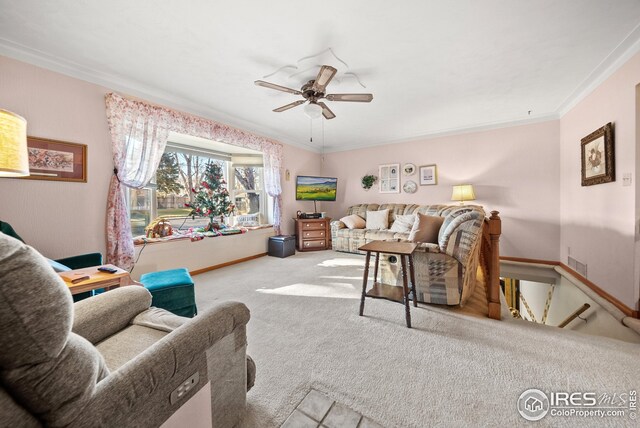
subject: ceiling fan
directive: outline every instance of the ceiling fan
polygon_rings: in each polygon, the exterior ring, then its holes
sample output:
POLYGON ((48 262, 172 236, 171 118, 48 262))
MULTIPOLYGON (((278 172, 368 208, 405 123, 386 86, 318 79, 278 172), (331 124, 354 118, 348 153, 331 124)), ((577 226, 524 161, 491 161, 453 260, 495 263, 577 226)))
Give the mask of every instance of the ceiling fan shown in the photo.
POLYGON ((326 99, 329 101, 354 102, 371 102, 373 98, 373 94, 325 94, 326 88, 337 72, 336 68, 323 64, 315 80, 310 80, 298 90, 293 89, 260 80, 254 82, 257 86, 261 86, 296 95, 300 95, 305 99, 296 101, 272 110, 275 112, 282 112, 298 106, 308 102, 305 108, 305 113, 312 118, 318 118, 321 114, 327 119, 332 119, 337 117, 321 99, 326 99))

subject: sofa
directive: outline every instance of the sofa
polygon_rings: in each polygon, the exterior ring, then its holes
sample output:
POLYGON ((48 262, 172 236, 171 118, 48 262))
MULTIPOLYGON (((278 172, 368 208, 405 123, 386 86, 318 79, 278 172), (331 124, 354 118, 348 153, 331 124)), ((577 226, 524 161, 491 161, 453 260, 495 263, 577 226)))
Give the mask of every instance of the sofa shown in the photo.
POLYGON ((249 319, 249 310, 242 303, 226 302, 201 313, 193 319, 183 318, 161 309, 151 307, 151 295, 144 287, 132 285, 107 292, 73 304, 68 288, 43 257, 30 247, 13 238, 0 233, 0 380, 0 426, 152 427, 161 425, 203 388, 210 388, 211 403, 207 405, 214 428, 236 426, 244 411, 247 387, 252 384, 255 367, 246 360, 246 325, 249 319))
MULTIPOLYGON (((418 302, 449 305, 463 305, 473 293, 476 285, 485 215, 484 209, 480 206, 467 205, 363 204, 350 206, 346 215, 356 215, 366 220, 368 212, 389 209, 388 223, 391 228, 397 216, 416 214, 444 217, 437 236, 437 242, 420 242, 414 254, 414 265, 416 280, 417 298, 418 302)), ((337 251, 359 253, 358 247, 375 240, 385 240, 406 241, 409 237, 409 232, 395 232, 388 230, 350 229, 340 220, 331 221, 332 248, 337 251)), ((381 280, 386 283, 401 285, 402 279, 401 267, 395 256, 381 255, 380 266, 381 280)))

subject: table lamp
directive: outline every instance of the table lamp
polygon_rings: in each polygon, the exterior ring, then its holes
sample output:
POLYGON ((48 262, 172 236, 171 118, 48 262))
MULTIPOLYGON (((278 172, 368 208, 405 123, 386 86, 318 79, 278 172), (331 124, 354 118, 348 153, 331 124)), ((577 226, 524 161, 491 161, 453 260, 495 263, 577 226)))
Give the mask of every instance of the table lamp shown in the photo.
POLYGON ((20 177, 29 175, 29 168, 26 129, 27 123, 25 119, 14 113, 0 109, 0 177, 20 177))
POLYGON ((451 200, 455 201, 459 201, 461 205, 464 205, 464 201, 470 201, 476 199, 475 193, 472 184, 461 184, 459 185, 454 185, 451 200))

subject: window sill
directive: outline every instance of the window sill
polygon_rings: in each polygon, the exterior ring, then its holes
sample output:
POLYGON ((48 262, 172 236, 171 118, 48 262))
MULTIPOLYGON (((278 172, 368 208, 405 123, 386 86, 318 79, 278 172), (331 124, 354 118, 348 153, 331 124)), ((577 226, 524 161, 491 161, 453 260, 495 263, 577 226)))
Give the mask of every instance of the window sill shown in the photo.
POLYGON ((142 235, 134 237, 133 241, 135 248, 149 244, 155 244, 189 240, 193 242, 208 238, 212 238, 232 236, 241 235, 256 230, 268 229, 273 228, 273 225, 268 224, 266 225, 262 225, 250 227, 244 227, 238 228, 242 232, 231 234, 208 234, 198 233, 192 234, 188 233, 182 234, 177 234, 162 238, 149 238, 142 235))

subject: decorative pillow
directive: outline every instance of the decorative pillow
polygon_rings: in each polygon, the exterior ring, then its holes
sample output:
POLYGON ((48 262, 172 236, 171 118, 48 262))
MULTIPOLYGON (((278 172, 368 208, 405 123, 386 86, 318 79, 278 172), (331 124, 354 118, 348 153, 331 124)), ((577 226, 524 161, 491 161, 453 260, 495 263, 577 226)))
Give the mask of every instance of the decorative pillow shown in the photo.
POLYGON ((438 243, 438 235, 444 220, 444 217, 425 215, 418 213, 408 238, 409 241, 413 242, 438 243))
POLYGON ((389 209, 374 211, 367 211, 366 218, 366 229, 377 230, 384 230, 388 228, 389 209))
POLYGON ((352 229, 364 229, 366 225, 366 224, 365 220, 361 217, 355 214, 341 218, 340 220, 344 223, 347 228, 352 229))
POLYGON ((59 273, 62 272, 67 272, 71 270, 70 268, 54 260, 48 259, 47 260, 48 262, 54 270, 54 271, 59 273))
POLYGON ((413 214, 408 215, 396 215, 396 218, 389 231, 406 233, 410 232, 415 221, 416 216, 413 214))

